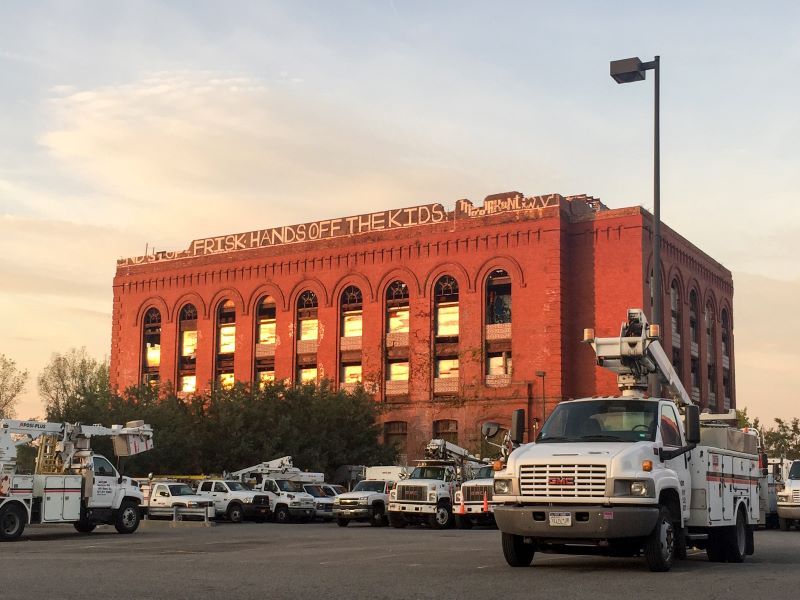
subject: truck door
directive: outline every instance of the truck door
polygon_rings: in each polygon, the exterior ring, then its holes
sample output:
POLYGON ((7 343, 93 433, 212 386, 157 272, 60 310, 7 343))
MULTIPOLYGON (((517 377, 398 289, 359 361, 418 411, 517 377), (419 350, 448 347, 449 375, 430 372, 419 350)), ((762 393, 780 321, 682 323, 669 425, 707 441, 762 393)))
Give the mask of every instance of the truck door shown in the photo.
POLYGON ((215 509, 218 513, 224 513, 227 509, 227 502, 228 490, 224 483, 218 481, 214 483, 211 495, 214 501, 215 509))
POLYGON ((277 485, 274 480, 270 479, 265 479, 262 484, 263 486, 263 491, 268 495, 270 502, 270 506, 274 508, 278 499, 280 492, 277 485))
POLYGON ((96 508, 108 508, 113 506, 114 497, 117 486, 117 481, 118 475, 115 469, 107 459, 101 456, 93 456, 93 478, 94 480, 92 496, 89 501, 89 507, 96 508))
POLYGON ((151 493, 150 501, 150 505, 158 507, 164 507, 169 505, 169 500, 170 496, 169 491, 165 485, 160 484, 155 486, 155 487, 151 493))
MULTIPOLYGON (((660 430, 662 445, 665 449, 673 450, 683 446, 684 442, 675 407, 671 404, 663 403, 660 410, 660 430)), ((688 464, 688 453, 666 461, 665 466, 675 472, 680 484, 681 512, 687 520, 689 516, 691 479, 688 464)))

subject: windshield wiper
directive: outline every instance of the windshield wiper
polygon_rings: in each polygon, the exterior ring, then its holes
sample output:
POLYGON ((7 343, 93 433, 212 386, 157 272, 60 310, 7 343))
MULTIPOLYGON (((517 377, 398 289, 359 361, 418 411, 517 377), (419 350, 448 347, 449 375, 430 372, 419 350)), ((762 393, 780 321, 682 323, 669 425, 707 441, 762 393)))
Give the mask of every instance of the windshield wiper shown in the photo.
POLYGON ((588 435, 577 438, 577 441, 598 441, 602 440, 617 441, 625 441, 617 436, 600 434, 591 434, 593 435, 588 435))
POLYGON ((579 441, 575 438, 560 436, 550 436, 545 438, 541 438, 537 440, 538 443, 553 442, 572 442, 579 441))

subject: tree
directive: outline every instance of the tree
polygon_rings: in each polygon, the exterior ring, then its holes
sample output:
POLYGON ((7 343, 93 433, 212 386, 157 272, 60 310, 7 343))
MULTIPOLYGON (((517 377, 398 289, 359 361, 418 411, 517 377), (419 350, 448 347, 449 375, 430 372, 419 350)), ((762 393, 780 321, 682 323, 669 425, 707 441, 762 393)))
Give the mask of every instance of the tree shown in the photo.
POLYGON ((73 348, 63 354, 55 353, 38 378, 39 392, 45 401, 47 419, 55 421, 79 421, 87 423, 102 422, 98 418, 106 415, 111 395, 109 384, 108 362, 101 362, 89 356, 84 347, 79 349, 73 348))
POLYGON ((769 455, 777 458, 782 457, 791 460, 800 459, 800 418, 794 418, 790 421, 784 420, 779 418, 775 418, 776 428, 763 431, 764 442, 769 455))
POLYGON ((18 395, 21 393, 27 381, 29 374, 27 370, 20 370, 13 359, 8 358, 4 355, 0 353, 0 418, 8 418, 14 416, 14 409, 18 395))

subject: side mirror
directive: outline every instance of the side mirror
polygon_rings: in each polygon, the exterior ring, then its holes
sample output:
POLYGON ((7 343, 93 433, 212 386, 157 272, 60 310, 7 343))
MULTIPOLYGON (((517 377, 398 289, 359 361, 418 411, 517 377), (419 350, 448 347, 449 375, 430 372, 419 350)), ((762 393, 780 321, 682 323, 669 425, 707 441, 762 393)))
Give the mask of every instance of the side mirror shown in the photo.
POLYGON ((117 478, 117 483, 121 485, 123 483, 124 479, 123 475, 119 475, 118 480, 117 478))
POLYGON ((484 422, 481 429, 482 437, 487 438, 494 437, 498 432, 500 428, 499 424, 495 422, 484 422))
POLYGON ((510 432, 510 439, 514 445, 518 445, 522 444, 525 430, 525 409, 518 409, 513 411, 510 432))
POLYGON ((700 410, 698 405, 690 405, 685 407, 685 427, 686 439, 688 444, 696 444, 700 443, 700 410))

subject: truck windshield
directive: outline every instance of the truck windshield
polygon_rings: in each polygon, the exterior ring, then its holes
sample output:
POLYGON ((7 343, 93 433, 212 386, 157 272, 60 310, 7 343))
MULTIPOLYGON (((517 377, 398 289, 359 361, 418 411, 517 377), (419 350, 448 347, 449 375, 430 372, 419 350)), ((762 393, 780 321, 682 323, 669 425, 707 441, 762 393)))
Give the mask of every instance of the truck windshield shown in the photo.
POLYGON ((232 481, 227 481, 225 482, 228 487, 230 491, 249 491, 249 489, 240 482, 232 481))
POLYGON ((475 479, 493 479, 493 466, 486 466, 479 469, 475 475, 475 479))
POLYGON ((355 492, 372 492, 383 493, 384 489, 385 483, 384 481, 370 481, 362 480, 357 484, 353 490, 355 492))
POLYGON ((186 484, 179 484, 175 485, 168 485, 169 489, 172 496, 181 496, 194 495, 194 491, 186 484))
POLYGON ((301 483, 292 481, 284 480, 276 480, 276 483, 279 489, 284 492, 305 492, 301 483))
POLYGON ((305 485, 303 490, 312 495, 312 496, 316 498, 320 498, 327 497, 327 495, 323 489, 319 486, 313 485, 305 485))
POLYGON ((445 477, 445 468, 441 467, 415 467, 408 479, 428 479, 443 480, 445 477))
POLYGON ((577 442, 625 442, 654 441, 657 427, 658 402, 654 401, 626 399, 603 399, 587 401, 564 402, 558 405, 547 420, 537 439, 538 443, 577 442))
POLYGON ((794 461, 790 469, 789 476, 788 476, 790 480, 800 480, 800 461, 794 461))

